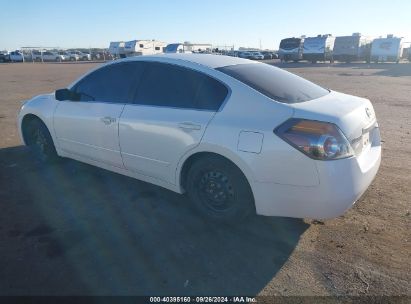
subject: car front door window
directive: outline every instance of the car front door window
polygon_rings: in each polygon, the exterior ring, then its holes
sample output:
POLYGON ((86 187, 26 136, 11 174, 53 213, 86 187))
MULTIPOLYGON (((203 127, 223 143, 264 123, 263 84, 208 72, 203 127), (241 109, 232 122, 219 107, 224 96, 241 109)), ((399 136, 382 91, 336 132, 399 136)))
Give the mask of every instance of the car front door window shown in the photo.
POLYGON ((135 62, 133 63, 123 63, 110 65, 94 72, 87 76, 76 85, 73 91, 78 94, 79 101, 92 101, 116 103, 123 103, 123 104, 131 102, 134 95, 136 85, 138 82, 143 70, 140 65, 144 63, 135 62))

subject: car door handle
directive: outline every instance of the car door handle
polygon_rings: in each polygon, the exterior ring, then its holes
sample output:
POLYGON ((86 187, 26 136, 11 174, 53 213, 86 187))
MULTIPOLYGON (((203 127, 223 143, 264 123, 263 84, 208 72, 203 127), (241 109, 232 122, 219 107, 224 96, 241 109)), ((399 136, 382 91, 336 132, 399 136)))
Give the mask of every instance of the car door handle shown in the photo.
POLYGON ((180 129, 187 130, 201 130, 201 125, 190 122, 181 122, 183 123, 179 123, 178 126, 180 129))
POLYGON ((111 117, 105 116, 107 117, 104 117, 100 119, 104 124, 108 125, 115 122, 116 120, 116 119, 111 117))

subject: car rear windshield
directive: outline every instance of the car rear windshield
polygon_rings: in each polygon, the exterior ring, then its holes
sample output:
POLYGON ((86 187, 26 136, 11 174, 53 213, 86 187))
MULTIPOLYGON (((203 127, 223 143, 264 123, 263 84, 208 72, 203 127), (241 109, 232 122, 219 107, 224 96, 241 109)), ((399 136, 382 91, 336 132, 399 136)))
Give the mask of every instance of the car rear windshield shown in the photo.
POLYGON ((251 64, 246 64, 234 65, 217 68, 220 71, 240 81, 270 98, 276 101, 289 104, 302 102, 318 98, 327 95, 329 91, 311 82, 293 74, 270 65, 261 63, 253 63, 251 64))

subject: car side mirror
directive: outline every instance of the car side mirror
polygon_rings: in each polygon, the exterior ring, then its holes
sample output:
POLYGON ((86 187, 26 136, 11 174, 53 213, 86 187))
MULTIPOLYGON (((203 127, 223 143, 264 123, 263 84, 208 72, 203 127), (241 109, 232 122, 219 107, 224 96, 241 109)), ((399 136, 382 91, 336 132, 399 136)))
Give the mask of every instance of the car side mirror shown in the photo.
POLYGON ((78 96, 79 95, 74 92, 66 88, 62 89, 59 89, 55 91, 55 99, 59 101, 69 100, 72 101, 77 101, 79 100, 78 96))

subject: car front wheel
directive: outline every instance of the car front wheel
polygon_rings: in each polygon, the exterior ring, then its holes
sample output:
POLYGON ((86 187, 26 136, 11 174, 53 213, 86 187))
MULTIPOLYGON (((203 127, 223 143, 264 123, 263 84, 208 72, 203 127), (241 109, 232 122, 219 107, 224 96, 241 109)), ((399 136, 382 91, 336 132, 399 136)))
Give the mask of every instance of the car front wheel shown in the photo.
POLYGON ((224 222, 235 222, 243 219, 255 212, 254 201, 251 189, 247 180, 239 168, 229 161, 220 156, 208 156, 200 159, 193 164, 188 172, 186 186, 189 198, 193 202, 200 213, 209 219, 224 222))
POLYGON ((49 132, 46 126, 38 119, 34 119, 28 122, 24 130, 24 135, 26 143, 32 151, 35 157, 42 162, 52 162, 57 160, 58 158, 53 141, 49 132))

